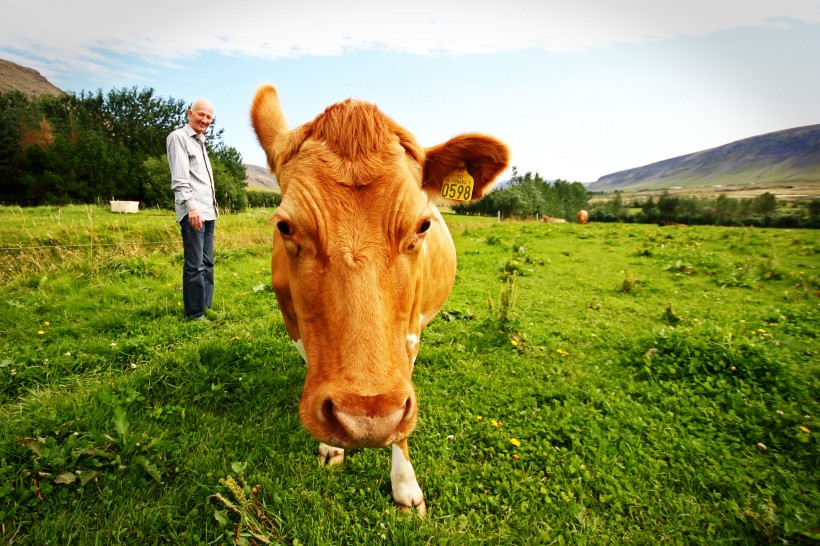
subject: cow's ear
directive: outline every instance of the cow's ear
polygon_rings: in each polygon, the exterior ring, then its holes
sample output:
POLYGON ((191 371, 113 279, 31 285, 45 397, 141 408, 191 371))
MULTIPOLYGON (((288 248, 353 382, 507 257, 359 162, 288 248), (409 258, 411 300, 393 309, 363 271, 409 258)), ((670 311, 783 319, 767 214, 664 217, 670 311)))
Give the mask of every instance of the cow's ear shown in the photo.
POLYGON ((500 173, 506 169, 509 163, 509 151, 506 145, 492 137, 480 134, 464 134, 453 138, 446 142, 427 149, 424 170, 423 189, 428 195, 449 198, 441 192, 444 181, 451 175, 465 169, 473 179, 473 188, 470 200, 480 199, 493 184, 500 173))
POLYGON ((259 141, 267 156, 269 167, 275 172, 277 168, 277 159, 281 162, 281 157, 276 158, 289 134, 287 124, 280 105, 276 88, 269 84, 264 84, 257 90, 252 104, 250 116, 252 125, 259 141))

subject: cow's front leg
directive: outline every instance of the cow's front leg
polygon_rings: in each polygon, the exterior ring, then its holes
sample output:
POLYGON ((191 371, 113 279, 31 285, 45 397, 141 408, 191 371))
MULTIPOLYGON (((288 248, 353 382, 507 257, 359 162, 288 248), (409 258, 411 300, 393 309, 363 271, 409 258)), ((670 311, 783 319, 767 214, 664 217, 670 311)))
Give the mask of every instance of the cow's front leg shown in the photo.
POLYGON ((421 489, 417 481, 413 467, 410 461, 407 439, 392 445, 392 463, 391 476, 392 492, 394 500, 402 511, 411 511, 414 506, 417 510, 419 516, 424 517, 426 513, 426 506, 421 489))
POLYGON ((340 464, 344 461, 344 449, 331 446, 321 442, 319 445, 318 458, 321 466, 327 465, 330 466, 340 464))

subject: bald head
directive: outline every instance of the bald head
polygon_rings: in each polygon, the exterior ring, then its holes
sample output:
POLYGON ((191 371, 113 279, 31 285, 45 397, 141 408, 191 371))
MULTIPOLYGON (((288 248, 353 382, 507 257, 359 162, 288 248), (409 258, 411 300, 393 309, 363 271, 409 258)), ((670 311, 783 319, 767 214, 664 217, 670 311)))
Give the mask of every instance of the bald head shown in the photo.
POLYGON ((213 121, 214 111, 213 105, 209 100, 202 98, 198 98, 192 105, 188 112, 188 124, 195 130, 197 134, 203 134, 209 127, 213 121))

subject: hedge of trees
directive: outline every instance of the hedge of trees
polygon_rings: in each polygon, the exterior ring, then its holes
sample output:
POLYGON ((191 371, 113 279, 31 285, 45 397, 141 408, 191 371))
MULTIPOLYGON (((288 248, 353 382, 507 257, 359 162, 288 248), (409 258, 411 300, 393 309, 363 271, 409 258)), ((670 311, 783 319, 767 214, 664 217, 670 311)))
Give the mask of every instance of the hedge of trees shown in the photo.
MULTIPOLYGON (((170 174, 165 153, 165 139, 172 130, 186 123, 188 104, 184 100, 156 96, 154 90, 133 88, 116 90, 47 96, 32 100, 17 92, 0 94, 0 202, 27 205, 78 203, 92 203, 108 199, 141 201, 143 206, 173 208, 173 195, 170 188, 170 174)), ((223 209, 239 211, 247 208, 246 175, 241 154, 222 140, 223 133, 215 121, 206 134, 209 153, 216 179, 217 199, 223 209)))
POLYGON ((622 194, 616 192, 613 198, 604 203, 597 204, 589 210, 590 221, 608 222, 657 223, 673 223, 707 225, 774 227, 809 228, 820 228, 820 200, 815 199, 806 202, 788 203, 779 202, 774 194, 767 192, 752 198, 733 198, 723 193, 716 198, 676 196, 665 192, 657 198, 635 199, 629 204, 624 203, 622 194))
POLYGON ((584 185, 579 182, 569 182, 559 179, 551 182, 544 179, 537 173, 526 172, 522 177, 514 166, 509 184, 486 195, 481 200, 457 204, 453 208, 458 214, 495 215, 499 213, 504 217, 540 217, 547 216, 574 220, 578 211, 589 207, 588 193, 584 185))

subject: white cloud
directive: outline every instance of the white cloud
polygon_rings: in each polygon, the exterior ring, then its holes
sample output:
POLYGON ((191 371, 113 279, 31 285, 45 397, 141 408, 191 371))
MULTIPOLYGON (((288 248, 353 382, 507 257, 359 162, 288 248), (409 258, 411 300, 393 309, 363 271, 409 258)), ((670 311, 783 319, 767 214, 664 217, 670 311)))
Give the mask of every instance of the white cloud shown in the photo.
POLYGON ((446 53, 455 54, 504 52, 526 48, 540 48, 555 51, 573 51, 622 43, 662 40, 682 35, 699 35, 736 26, 787 24, 788 20, 820 23, 820 3, 815 0, 697 0, 687 1, 627 0, 572 0, 550 1, 528 0, 420 0, 404 3, 364 0, 354 2, 314 1, 256 3, 207 0, 195 3, 148 0, 120 7, 107 0, 28 0, 0 0, 0 55, 49 59, 54 70, 117 70, 117 55, 137 56, 146 61, 160 63, 183 59, 201 51, 252 56, 267 59, 307 55, 338 55, 350 50, 380 49, 421 54, 446 53))
POLYGON ((265 161, 247 122, 247 106, 260 74, 291 85, 288 107, 294 119, 305 121, 317 113, 329 94, 335 101, 349 94, 376 101, 398 120, 410 120, 422 143, 431 144, 462 128, 496 133, 509 142, 517 166, 549 176, 589 181, 608 173, 770 131, 818 122, 816 71, 808 70, 817 41, 806 39, 807 25, 820 23, 820 0, 420 0, 404 3, 369 0, 342 2, 308 0, 259 2, 202 0, 194 4, 153 0, 127 4, 105 0, 0 0, 0 57, 36 69, 58 86, 73 90, 120 85, 147 84, 173 96, 195 97, 203 86, 218 105, 220 123, 245 158, 260 165, 265 161), (380 66, 381 73, 370 73, 372 60, 407 56, 344 54, 369 50, 412 53, 431 57, 393 70, 380 66), (470 92, 454 94, 443 84, 442 72, 471 81, 470 92), (518 52, 522 54, 464 58, 449 64, 446 55, 518 52), (294 63, 264 63, 258 61, 309 56, 294 63), (744 27, 765 27, 763 32, 720 32, 744 27), (442 104, 450 105, 445 120, 439 115, 442 104), (514 76, 527 85, 505 85, 514 76), (566 56, 535 51, 585 53, 566 56), (617 47, 637 43, 647 47, 617 47))

